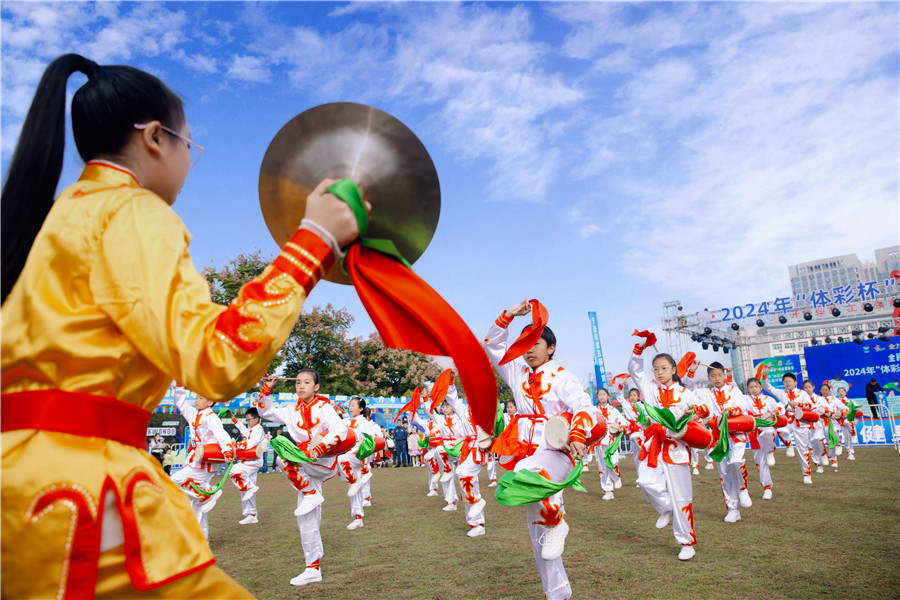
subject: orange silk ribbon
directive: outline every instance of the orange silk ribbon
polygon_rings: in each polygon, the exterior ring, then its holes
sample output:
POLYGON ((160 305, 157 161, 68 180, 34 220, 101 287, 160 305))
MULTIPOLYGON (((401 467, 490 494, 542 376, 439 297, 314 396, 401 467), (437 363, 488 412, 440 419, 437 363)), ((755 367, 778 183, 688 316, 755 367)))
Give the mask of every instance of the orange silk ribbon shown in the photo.
POLYGON ((549 317, 547 309, 536 299, 530 300, 532 317, 532 324, 526 327, 513 344, 508 347, 507 351, 499 362, 501 366, 515 359, 524 355, 540 338, 544 328, 547 324, 549 317))

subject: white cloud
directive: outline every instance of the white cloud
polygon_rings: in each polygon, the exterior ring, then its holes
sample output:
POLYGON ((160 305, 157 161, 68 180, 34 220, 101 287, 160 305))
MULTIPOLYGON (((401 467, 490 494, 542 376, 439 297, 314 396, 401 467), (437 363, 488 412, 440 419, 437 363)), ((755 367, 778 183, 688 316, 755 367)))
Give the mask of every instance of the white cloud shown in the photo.
POLYGON ((231 64, 226 74, 227 78, 248 82, 260 82, 267 81, 271 76, 271 72, 260 57, 252 56, 242 56, 236 55, 232 57, 231 64))

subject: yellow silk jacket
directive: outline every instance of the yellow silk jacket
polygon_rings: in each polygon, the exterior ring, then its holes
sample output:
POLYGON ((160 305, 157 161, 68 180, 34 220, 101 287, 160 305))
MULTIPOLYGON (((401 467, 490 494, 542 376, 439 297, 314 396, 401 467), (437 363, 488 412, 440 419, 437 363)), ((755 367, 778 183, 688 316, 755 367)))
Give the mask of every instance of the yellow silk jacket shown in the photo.
MULTIPOLYGON (((300 229, 272 264, 227 307, 212 303, 206 281, 195 269, 188 251, 190 234, 168 204, 149 190, 143 189, 131 173, 110 163, 88 162, 78 182, 59 195, 34 243, 23 271, 2 307, 1 402, 13 402, 12 392, 56 389, 110 397, 152 412, 173 379, 204 396, 219 401, 244 391, 263 375, 268 362, 285 341, 309 292, 334 261, 329 246, 313 233, 300 229)), ((122 522, 128 575, 137 590, 152 589, 209 565, 214 560, 186 497, 144 450, 104 438, 75 435, 41 428, 21 429, 2 423, 2 577, 4 597, 65 597, 68 589, 75 593, 74 577, 99 556, 105 496, 111 491, 122 522)), ((99 422, 97 430, 116 429, 116 422, 99 422)))

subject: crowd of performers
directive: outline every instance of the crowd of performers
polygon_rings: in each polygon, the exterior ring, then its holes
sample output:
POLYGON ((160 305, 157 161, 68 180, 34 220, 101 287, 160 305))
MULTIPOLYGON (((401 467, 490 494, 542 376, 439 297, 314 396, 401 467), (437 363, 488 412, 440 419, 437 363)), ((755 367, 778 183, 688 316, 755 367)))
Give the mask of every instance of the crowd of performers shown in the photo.
MULTIPOLYGON (((708 469, 717 468, 726 507, 725 523, 741 520, 740 509, 752 506, 744 455, 750 447, 765 501, 772 498, 775 435, 799 461, 804 483, 812 483, 811 470, 838 469, 842 433, 850 460, 854 460, 853 429, 858 409, 840 387, 836 397, 826 382, 817 391, 808 380, 799 390, 794 374, 783 375, 783 390, 771 387, 765 366, 746 382, 746 395, 731 381, 730 370, 716 362, 706 366, 709 388, 696 385, 699 363, 691 353, 678 362, 669 354, 655 354, 648 374, 643 352, 655 343, 654 333, 634 332, 639 338, 625 372, 611 381, 615 402, 606 388, 597 390, 595 406, 576 378, 553 360, 557 339, 546 323, 548 313, 537 301, 525 301, 506 310, 493 324, 484 341, 485 350, 514 394, 501 410, 494 432, 483 431, 473 420, 468 404, 458 393, 452 368, 443 372, 427 391, 417 387, 411 400, 397 416, 410 411, 424 453, 429 497, 443 496, 443 511, 457 512, 461 498, 469 537, 486 535, 486 514, 478 476, 484 466, 501 505, 523 506, 538 572, 547 598, 568 598, 572 594, 562 559, 567 533, 563 495, 595 458, 604 500, 613 500, 623 481, 618 467, 619 445, 625 434, 630 440, 640 490, 659 515, 656 528, 672 526, 681 561, 693 558, 696 544, 692 504, 692 475, 698 475, 702 456, 708 469), (513 345, 508 343, 508 328, 514 317, 534 312, 533 319, 513 345), (508 472, 498 482, 497 465, 508 472)), ((198 397, 191 406, 182 387, 176 393, 175 404, 192 425, 192 442, 185 467, 171 477, 187 493, 207 537, 206 515, 223 492, 210 486, 210 479, 223 461, 236 461, 228 476, 241 493, 243 524, 256 524, 256 477, 267 442, 259 418, 284 425, 285 436, 274 441, 284 475, 299 495, 295 509, 306 567, 290 584, 302 586, 322 580, 320 565, 324 552, 320 531, 323 482, 337 475, 349 485, 351 531, 364 526, 365 507, 371 506, 372 459, 384 446, 383 430, 373 421, 363 398, 352 397, 344 410, 318 394, 318 374, 302 369, 296 379, 297 404, 277 406, 270 400, 275 377, 265 379, 259 400, 246 412, 246 427, 232 416, 244 440, 234 445, 207 399, 198 397)))

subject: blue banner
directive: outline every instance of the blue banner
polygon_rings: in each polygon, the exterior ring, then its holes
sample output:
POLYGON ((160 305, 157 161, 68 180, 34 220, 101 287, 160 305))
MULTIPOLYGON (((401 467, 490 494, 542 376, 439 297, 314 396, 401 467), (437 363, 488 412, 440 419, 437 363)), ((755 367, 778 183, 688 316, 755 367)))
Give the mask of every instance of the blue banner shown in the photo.
POLYGON ((833 380, 836 376, 850 384, 849 395, 856 397, 865 397, 865 384, 873 379, 889 393, 898 386, 900 378, 900 336, 889 337, 887 342, 877 339, 864 340, 862 344, 851 342, 806 347, 804 351, 808 376, 818 387, 822 382, 833 380))
POLYGON ((768 380, 772 387, 783 390, 782 376, 787 373, 792 373, 797 377, 798 381, 802 381, 801 364, 800 357, 797 353, 793 355, 779 356, 753 360, 754 372, 758 364, 763 363, 769 366, 768 376, 768 380))

